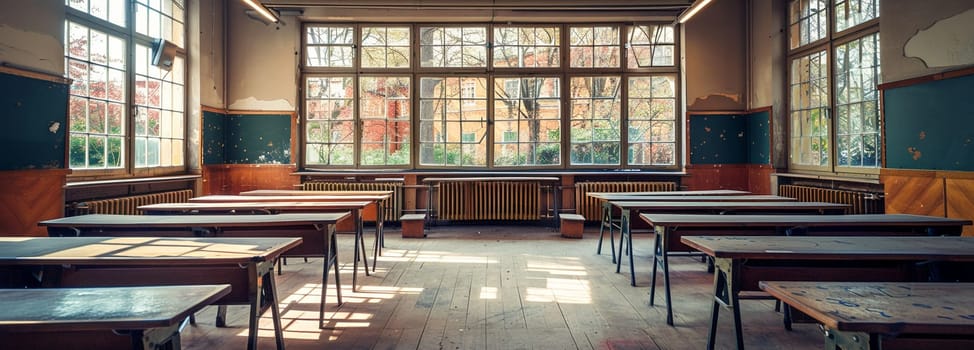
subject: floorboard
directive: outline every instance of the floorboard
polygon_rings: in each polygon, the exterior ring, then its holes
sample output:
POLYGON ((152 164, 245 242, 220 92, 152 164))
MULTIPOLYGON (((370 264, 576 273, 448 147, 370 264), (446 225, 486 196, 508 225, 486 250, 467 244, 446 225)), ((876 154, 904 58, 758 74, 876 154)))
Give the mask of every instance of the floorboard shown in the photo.
MULTIPOLYGON (((334 277, 328 281, 325 329, 317 328, 318 307, 321 293, 321 259, 291 259, 277 278, 287 349, 620 349, 676 350, 705 348, 708 333, 713 278, 699 258, 675 257, 671 259, 675 326, 666 326, 661 277, 655 306, 649 306, 652 235, 637 235, 634 240, 638 287, 629 286, 628 271, 616 274, 607 249, 602 255, 595 254, 597 227, 586 227, 584 239, 564 239, 552 228, 531 225, 501 226, 441 225, 430 228, 426 239, 401 239, 396 228, 388 228, 385 249, 372 276, 359 275, 359 290, 352 291, 352 236, 340 235, 340 277, 344 304, 338 307, 334 277)), ((774 302, 747 300, 741 303, 747 349, 820 349, 824 342, 816 324, 798 324, 790 333, 781 327, 781 314, 773 310, 774 302)), ((214 328, 215 307, 209 307, 197 315, 197 325, 185 328, 181 345, 188 350, 224 350, 245 348, 247 307, 231 306, 229 312, 229 328, 214 328)), ((718 330, 717 349, 732 349, 734 343, 730 312, 723 309, 718 330)), ((275 348, 269 312, 260 321, 259 348, 275 348)))

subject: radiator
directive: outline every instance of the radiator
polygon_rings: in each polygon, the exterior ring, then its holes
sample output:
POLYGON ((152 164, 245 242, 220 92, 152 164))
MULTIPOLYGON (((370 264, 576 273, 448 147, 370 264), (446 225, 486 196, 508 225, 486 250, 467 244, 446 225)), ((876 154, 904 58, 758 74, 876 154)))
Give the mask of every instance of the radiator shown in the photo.
POLYGON ((441 182, 438 194, 438 220, 541 220, 541 185, 537 182, 523 182, 485 181, 483 182, 441 182))
POLYGON ((139 215, 143 212, 136 207, 144 205, 163 203, 182 203, 186 202, 193 197, 193 190, 183 190, 155 193, 124 197, 101 199, 74 203, 68 206, 66 213, 68 216, 88 214, 116 214, 139 215))
POLYGON ((388 199, 381 203, 385 209, 383 214, 385 221, 398 221, 402 214, 403 196, 403 184, 400 182, 307 182, 302 184, 302 190, 319 191, 338 191, 347 190, 370 191, 392 191, 392 196, 388 199))
POLYGON ((600 200, 587 196, 588 192, 644 192, 677 191, 676 183, 670 182, 581 182, 575 184, 575 199, 576 213, 584 216, 587 221, 598 221, 602 219, 602 209, 600 200))
POLYGON ((850 205, 845 214, 881 214, 885 212, 884 205, 884 200, 881 194, 866 192, 847 190, 828 189, 819 187, 795 185, 780 185, 778 189, 778 195, 788 197, 795 198, 800 201, 809 201, 835 203, 850 205))

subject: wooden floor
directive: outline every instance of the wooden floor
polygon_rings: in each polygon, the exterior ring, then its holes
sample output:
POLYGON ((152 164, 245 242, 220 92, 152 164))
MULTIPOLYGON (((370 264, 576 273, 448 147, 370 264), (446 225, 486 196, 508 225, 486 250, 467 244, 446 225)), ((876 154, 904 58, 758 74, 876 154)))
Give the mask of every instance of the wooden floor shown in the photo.
MULTIPOLYGON (((538 226, 440 226, 432 227, 426 239, 401 239, 396 228, 387 229, 386 247, 373 277, 360 277, 360 291, 351 291, 351 236, 340 235, 344 305, 336 307, 333 279, 328 282, 327 329, 316 328, 321 272, 321 259, 291 259, 277 278, 287 349, 702 349, 706 347, 713 279, 698 258, 680 257, 671 259, 676 327, 665 325, 665 305, 659 294, 656 306, 648 306, 652 235, 636 236, 637 280, 639 287, 630 287, 627 271, 616 275, 607 250, 596 256, 597 227, 586 227, 584 239, 562 239, 554 229, 538 226)), ((783 330, 780 313, 773 311, 773 301, 742 300, 745 346, 750 349, 822 349, 824 339, 816 324, 797 324, 792 332, 783 330)), ((216 328, 213 324, 214 307, 209 307, 198 316, 198 324, 183 330, 183 349, 245 349, 247 307, 234 306, 230 308, 230 328, 216 328)), ((717 347, 731 350, 734 343, 730 311, 722 311, 717 347)), ((259 349, 274 349, 271 319, 262 317, 259 349)))

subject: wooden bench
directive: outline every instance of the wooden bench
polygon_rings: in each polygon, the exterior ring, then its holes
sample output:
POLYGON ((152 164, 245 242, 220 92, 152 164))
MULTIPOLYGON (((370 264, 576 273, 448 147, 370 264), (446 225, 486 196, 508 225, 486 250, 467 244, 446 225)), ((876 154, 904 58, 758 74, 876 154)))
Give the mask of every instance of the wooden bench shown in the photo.
POLYGON ((402 227, 402 238, 426 238, 424 227, 426 219, 426 213, 420 214, 405 214, 401 216, 400 220, 402 227))
POLYGON ((577 214, 560 214, 560 230, 562 237, 569 238, 583 238, 583 232, 585 219, 584 216, 577 214))

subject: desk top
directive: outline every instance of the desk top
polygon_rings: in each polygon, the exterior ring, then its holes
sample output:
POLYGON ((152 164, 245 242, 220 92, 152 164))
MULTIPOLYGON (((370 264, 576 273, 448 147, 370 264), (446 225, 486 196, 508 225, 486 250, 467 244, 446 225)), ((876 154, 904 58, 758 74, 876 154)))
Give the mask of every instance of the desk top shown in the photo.
POLYGON ((745 259, 802 260, 925 260, 974 261, 974 237, 956 237, 880 236, 842 237, 807 236, 683 236, 681 242, 708 255, 719 258, 745 259))
POLYGON ((198 210, 223 211, 231 211, 238 210, 242 211, 251 210, 259 211, 263 210, 270 211, 287 211, 296 212, 348 210, 362 209, 373 203, 369 201, 349 201, 347 202, 207 202, 185 203, 163 203, 139 206, 138 209, 150 212, 173 212, 198 210))
POLYGON ((355 196, 364 195, 368 196, 373 195, 377 195, 381 196, 386 195, 392 195, 394 191, 388 190, 322 190, 318 191, 304 190, 253 190, 249 191, 240 192, 239 195, 257 196, 316 196, 320 195, 331 196, 355 196))
POLYGON ((59 331, 103 330, 111 329, 118 330, 144 329, 170 326, 180 322, 192 313, 228 294, 231 288, 228 284, 215 285, 169 286, 150 287, 70 288, 0 289, 0 332, 59 331))
POLYGON ((896 283, 804 282, 769 282, 761 281, 759 286, 773 296, 809 315, 830 329, 875 333, 974 334, 974 283, 896 283))
POLYGON ((901 214, 863 214, 830 216, 816 215, 755 215, 751 216, 739 215, 713 215, 643 213, 639 215, 651 225, 670 226, 708 227, 757 227, 804 226, 827 227, 856 226, 921 226, 923 227, 972 225, 972 220, 945 218, 941 217, 901 214))
POLYGON ((750 202, 711 202, 689 201, 666 202, 654 201, 609 201, 612 205, 621 209, 656 210, 831 210, 845 209, 849 205, 842 204, 818 202, 764 202, 760 201, 750 202))
POLYGON ((270 215, 131 215, 99 214, 81 215, 48 220, 39 222, 39 226, 79 228, 91 227, 110 228, 160 228, 169 227, 174 228, 197 227, 272 227, 302 225, 333 224, 349 216, 350 212, 339 212, 337 213, 294 213, 270 215))
POLYGON ((590 196, 613 195, 645 196, 708 196, 731 195, 749 195, 752 193, 748 191, 730 190, 697 190, 693 191, 667 191, 645 192, 589 192, 586 194, 590 196))
POLYGON ((794 198, 770 195, 709 195, 687 196, 648 196, 615 194, 589 194, 589 196, 600 200, 617 201, 664 201, 668 202, 679 201, 701 201, 712 202, 716 201, 725 202, 746 202, 753 201, 776 202, 787 202, 798 201, 794 198))
POLYGON ((471 182, 494 181, 535 181, 546 182, 561 181, 560 177, 431 177, 422 179, 423 183, 442 182, 471 182))
POLYGON ((210 195, 198 197, 190 198, 188 202, 285 202, 330 202, 353 201, 379 201, 391 198, 391 195, 360 195, 348 196, 326 195, 305 195, 301 196, 295 195, 283 195, 279 196, 265 195, 210 195))
POLYGON ((173 265, 240 264, 245 265, 256 262, 271 261, 281 254, 301 243, 301 238, 232 238, 228 237, 184 238, 150 237, 0 237, 0 265, 58 265, 62 264, 85 265, 173 265))

